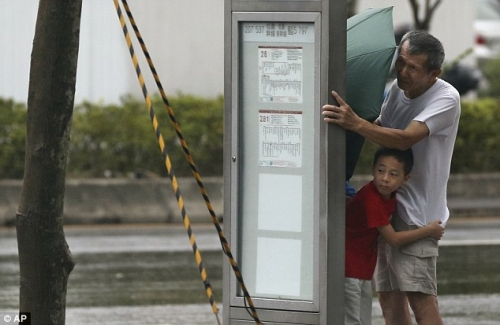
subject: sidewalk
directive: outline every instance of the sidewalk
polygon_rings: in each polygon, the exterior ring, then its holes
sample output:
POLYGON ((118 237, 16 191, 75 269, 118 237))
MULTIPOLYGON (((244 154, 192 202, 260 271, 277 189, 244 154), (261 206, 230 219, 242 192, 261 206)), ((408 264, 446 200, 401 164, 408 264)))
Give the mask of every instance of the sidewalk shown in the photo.
MULTIPOLYGON (((210 304, 194 304, 139 306, 96 307, 86 308, 66 308, 66 323, 73 325, 95 325, 96 321, 110 325, 218 325, 217 320, 211 309, 210 304)), ((448 325, 498 325, 500 317, 499 305, 500 307, 500 294, 491 295, 465 295, 439 296, 440 309, 444 323, 448 325), (476 315, 484 315, 479 317, 476 315)), ((377 300, 373 299, 372 325, 384 325, 381 309, 377 300)), ((218 316, 222 323, 223 319, 222 306, 219 306, 218 316)), ((17 310, 0 311, 0 316, 4 313, 16 314, 17 310)))
MULTIPOLYGON (((88 285, 93 281, 86 279, 99 279, 98 273, 110 275, 105 282, 108 290, 123 290, 123 295, 136 294, 136 289, 145 294, 153 289, 155 297, 159 295, 158 281, 145 271, 160 269, 163 276, 167 273, 167 264, 154 264, 168 259, 177 267, 180 260, 172 260, 172 252, 185 252, 187 265, 194 266, 191 250, 186 232, 182 224, 125 224, 127 225, 65 226, 65 232, 69 247, 76 258, 95 259, 90 261, 81 260, 73 275, 70 296, 79 290, 85 290, 81 294, 89 295, 88 291, 95 290, 102 284, 93 287, 88 285), (147 286, 142 282, 131 282, 129 274, 148 274, 148 277, 138 276, 141 281, 151 281, 147 286), (150 252, 159 252, 158 256, 147 259, 140 259, 153 254, 150 252), (77 281, 81 276, 82 288, 77 281), (114 262, 110 267, 106 265, 114 262), (123 286, 116 285, 123 282, 123 286)), ((70 307, 66 309, 67 323, 73 325, 86 325, 101 323, 115 325, 217 325, 217 321, 208 303, 203 304, 168 304, 164 302, 157 305, 114 305, 98 307, 70 307)), ((446 325, 487 325, 500 324, 500 293, 492 294, 466 294, 440 295, 439 299, 441 312, 446 325)), ((468 245, 474 251, 480 252, 491 251, 493 255, 487 255, 485 260, 492 262, 498 246, 488 247, 474 249, 473 245, 500 245, 500 218, 479 218, 469 219, 451 219, 441 245, 468 245)), ((211 223, 192 224, 195 239, 201 252, 211 251, 215 253, 204 255, 205 261, 210 263, 207 255, 211 255, 219 262, 221 257, 215 252, 221 249, 215 229, 211 223)), ((15 228, 0 228, 0 262, 5 261, 4 270, 16 267, 17 244, 15 228)), ((373 325, 383 325, 380 308, 376 299, 373 299, 373 325)), ((220 275, 212 274, 212 279, 220 291, 220 275)), ((456 249, 461 257, 467 247, 447 247, 447 249, 456 249)), ((9 290, 14 296, 18 285, 14 279, 9 290)), ((93 294, 102 296, 106 294, 100 289, 93 294)), ((170 282, 163 281, 162 287, 168 288, 170 282)), ((198 286, 199 277, 195 276, 192 280, 198 286)), ((14 310, 0 310, 0 314, 4 312, 17 312, 14 310)), ((217 301, 218 308, 222 308, 222 301, 217 301)), ((479 277, 476 270, 472 277, 479 277)), ((222 309, 218 316, 222 320, 222 309)), ((186 282, 179 282, 185 287, 186 282)), ((450 266, 451 271, 456 266, 450 266)))
MULTIPOLYGON (((65 226, 65 234, 70 248, 73 254, 86 253, 121 252, 154 251, 192 251, 187 234, 183 224, 129 224, 107 225, 73 225, 65 226)), ((443 238, 440 244, 449 246, 454 245, 500 245, 500 217, 475 217, 473 218, 450 218, 443 238)), ((221 249, 218 235, 213 224, 207 223, 191 224, 195 240, 200 250, 212 251, 221 249)), ((17 255, 17 244, 15 228, 0 227, 0 255, 17 255)))

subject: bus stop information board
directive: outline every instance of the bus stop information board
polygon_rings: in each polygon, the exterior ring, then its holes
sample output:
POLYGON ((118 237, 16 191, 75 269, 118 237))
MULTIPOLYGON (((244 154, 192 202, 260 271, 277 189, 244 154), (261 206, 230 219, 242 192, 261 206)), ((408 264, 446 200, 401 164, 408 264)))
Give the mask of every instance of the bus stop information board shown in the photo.
POLYGON ((345 135, 343 130, 325 125, 320 114, 320 107, 331 100, 329 94, 332 88, 343 93, 345 63, 346 3, 341 1, 317 0, 225 0, 225 91, 224 184, 224 225, 244 279, 244 289, 241 282, 232 276, 229 267, 224 268, 224 322, 233 325, 244 325, 252 323, 253 316, 247 312, 249 295, 263 323, 290 325, 321 325, 342 323, 344 307, 344 231, 345 135))
POLYGON ((239 214, 241 266, 250 292, 255 297, 313 301, 313 243, 314 207, 312 190, 314 178, 313 143, 315 106, 315 80, 316 74, 315 24, 311 22, 280 22, 258 23, 247 21, 240 24, 241 47, 240 80, 241 103, 238 110, 240 135, 240 155, 243 159, 239 165, 239 214))

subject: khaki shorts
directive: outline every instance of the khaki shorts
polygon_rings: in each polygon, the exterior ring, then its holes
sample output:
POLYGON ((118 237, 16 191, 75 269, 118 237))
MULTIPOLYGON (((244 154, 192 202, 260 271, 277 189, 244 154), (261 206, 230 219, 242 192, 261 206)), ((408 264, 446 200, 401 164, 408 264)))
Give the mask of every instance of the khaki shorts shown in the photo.
MULTIPOLYGON (((415 292, 420 292, 436 296, 437 291, 436 265, 438 254, 438 241, 430 237, 399 247, 393 247, 381 241, 378 247, 378 259, 373 281, 376 292, 392 291, 415 292)), ((396 231, 415 229, 417 226, 408 226, 398 217, 394 215, 391 222, 396 231)))

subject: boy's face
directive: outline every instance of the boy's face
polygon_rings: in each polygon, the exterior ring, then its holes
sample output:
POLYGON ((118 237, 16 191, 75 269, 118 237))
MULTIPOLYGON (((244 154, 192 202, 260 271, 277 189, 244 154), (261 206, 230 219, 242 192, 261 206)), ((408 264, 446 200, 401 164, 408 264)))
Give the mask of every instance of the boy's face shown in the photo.
POLYGON ((376 188, 381 195, 386 199, 390 198, 391 194, 395 191, 410 178, 410 175, 405 175, 404 170, 404 165, 395 158, 391 156, 381 156, 378 160, 374 167, 372 172, 374 177, 373 182, 376 188))

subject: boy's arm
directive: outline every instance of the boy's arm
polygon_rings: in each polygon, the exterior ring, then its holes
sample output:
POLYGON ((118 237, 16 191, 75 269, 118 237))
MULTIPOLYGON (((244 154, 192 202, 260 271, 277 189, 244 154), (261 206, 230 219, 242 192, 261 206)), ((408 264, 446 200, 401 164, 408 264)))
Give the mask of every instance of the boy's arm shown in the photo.
POLYGON ((399 246, 404 245, 417 240, 427 237, 432 237, 437 240, 441 239, 444 233, 444 228, 439 221, 434 221, 423 227, 417 229, 405 231, 396 232, 391 225, 382 226, 377 228, 382 236, 389 245, 393 246, 399 246))

